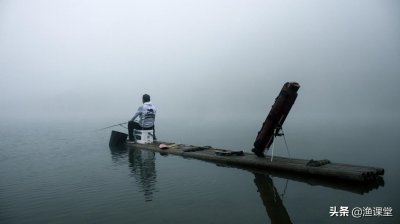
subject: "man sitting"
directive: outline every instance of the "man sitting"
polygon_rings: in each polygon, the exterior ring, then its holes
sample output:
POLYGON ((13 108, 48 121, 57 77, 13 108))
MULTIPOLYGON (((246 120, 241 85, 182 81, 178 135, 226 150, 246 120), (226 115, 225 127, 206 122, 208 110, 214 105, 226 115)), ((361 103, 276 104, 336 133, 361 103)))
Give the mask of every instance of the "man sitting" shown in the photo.
POLYGON ((156 109, 155 107, 150 100, 150 96, 148 94, 144 94, 142 98, 143 104, 143 105, 139 107, 137 111, 132 118, 128 123, 129 140, 131 141, 135 141, 134 134, 133 136, 133 131, 134 129, 141 130, 153 130, 153 139, 156 140, 154 124, 155 121, 156 109), (137 122, 135 119, 138 118, 137 122))

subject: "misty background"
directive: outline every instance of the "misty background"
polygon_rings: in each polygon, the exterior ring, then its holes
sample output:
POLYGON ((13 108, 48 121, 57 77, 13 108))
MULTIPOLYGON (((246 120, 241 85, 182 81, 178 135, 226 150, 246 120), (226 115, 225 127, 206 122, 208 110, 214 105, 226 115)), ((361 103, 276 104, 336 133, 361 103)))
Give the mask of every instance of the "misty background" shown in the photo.
POLYGON ((54 1, 0 0, 0 123, 27 122, 54 122, 65 121, 75 123, 92 122, 99 128, 129 120, 140 104, 142 94, 149 93, 158 109, 157 125, 162 132, 172 128, 183 131, 188 127, 227 123, 235 123, 239 128, 251 124, 253 138, 264 120, 283 84, 288 81, 297 81, 301 86, 297 100, 286 122, 301 125, 307 124, 360 123, 373 120, 382 124, 398 124, 399 117, 400 45, 400 1, 388 0, 305 0, 301 1, 265 0, 246 1, 242 0, 194 1, 189 0, 107 1, 82 0, 54 1))

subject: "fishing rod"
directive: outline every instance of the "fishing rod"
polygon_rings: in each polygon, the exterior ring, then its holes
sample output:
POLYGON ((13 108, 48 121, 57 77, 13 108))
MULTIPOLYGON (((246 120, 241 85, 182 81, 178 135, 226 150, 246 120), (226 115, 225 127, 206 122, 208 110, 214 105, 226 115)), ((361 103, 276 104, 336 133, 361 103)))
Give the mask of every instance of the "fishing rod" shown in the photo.
POLYGON ((125 123, 121 123, 113 125, 99 129, 98 129, 94 131, 98 131, 106 129, 113 127, 120 126, 125 128, 127 127, 123 126, 123 124, 127 124, 129 122, 123 122, 125 123))

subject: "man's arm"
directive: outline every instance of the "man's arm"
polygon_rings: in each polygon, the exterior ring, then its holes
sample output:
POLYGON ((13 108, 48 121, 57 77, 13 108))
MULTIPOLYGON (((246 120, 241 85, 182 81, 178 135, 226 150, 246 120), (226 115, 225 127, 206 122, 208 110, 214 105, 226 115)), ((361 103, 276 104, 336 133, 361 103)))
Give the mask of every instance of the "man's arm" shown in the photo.
POLYGON ((137 111, 132 118, 131 121, 133 121, 141 114, 143 109, 142 106, 140 106, 137 111))

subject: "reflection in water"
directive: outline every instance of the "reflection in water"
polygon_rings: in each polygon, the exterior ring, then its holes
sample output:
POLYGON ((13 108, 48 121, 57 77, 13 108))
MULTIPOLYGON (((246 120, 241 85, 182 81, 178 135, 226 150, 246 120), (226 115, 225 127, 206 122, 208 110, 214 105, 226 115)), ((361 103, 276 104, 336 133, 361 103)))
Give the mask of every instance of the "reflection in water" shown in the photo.
MULTIPOLYGON (((380 175, 377 179, 367 182, 361 182, 347 181, 343 180, 339 181, 335 179, 324 177, 319 177, 307 175, 301 176, 295 173, 291 172, 279 171, 269 170, 267 173, 270 175, 289 180, 293 180, 293 181, 306 183, 312 186, 321 186, 354 193, 359 194, 364 194, 368 193, 373 190, 377 189, 384 186, 384 179, 380 175)), ((257 172, 256 170, 244 169, 253 172, 257 172)), ((258 171, 262 173, 266 173, 265 171, 258 171)))
POLYGON ((152 201, 153 197, 153 193, 155 190, 156 177, 155 160, 155 152, 145 150, 135 149, 129 149, 129 166, 131 169, 132 174, 136 180, 138 184, 142 189, 145 197, 145 201, 152 201))
POLYGON ((125 146, 118 147, 110 147, 113 163, 120 165, 125 163, 126 159, 128 156, 129 165, 132 175, 135 179, 137 184, 141 189, 142 192, 144 193, 145 201, 153 201, 153 194, 156 190, 155 186, 156 180, 155 157, 155 153, 151 151, 136 149, 129 149, 125 146))
POLYGON ((289 215, 286 209, 283 204, 282 200, 275 187, 272 180, 268 175, 264 174, 254 173, 255 177, 254 181, 258 189, 258 191, 265 207, 272 224, 285 224, 292 223, 290 219, 289 215))
POLYGON ((128 150, 127 150, 126 146, 122 145, 123 146, 116 146, 110 147, 110 150, 112 158, 113 163, 119 165, 124 164, 126 161, 127 154, 128 150))

